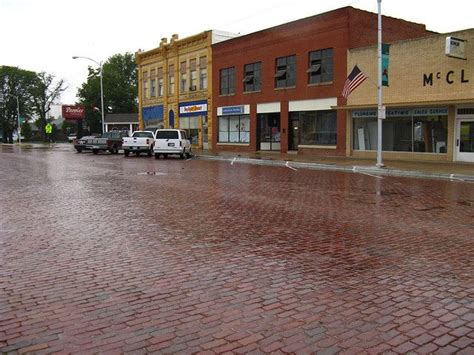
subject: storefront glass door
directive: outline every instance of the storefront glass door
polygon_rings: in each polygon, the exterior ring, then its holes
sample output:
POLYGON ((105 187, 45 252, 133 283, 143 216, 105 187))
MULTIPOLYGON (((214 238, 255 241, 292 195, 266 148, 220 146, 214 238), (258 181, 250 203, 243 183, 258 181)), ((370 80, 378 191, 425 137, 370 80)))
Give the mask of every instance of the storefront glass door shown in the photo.
POLYGON ((280 113, 268 113, 264 114, 258 114, 258 142, 259 146, 258 149, 267 151, 269 150, 276 151, 280 151, 280 113))
POLYGON ((290 118, 289 125, 289 145, 288 149, 291 150, 298 150, 299 139, 299 119, 297 118, 290 118))
POLYGON ((470 119, 468 120, 459 120, 457 123, 457 135, 456 144, 457 160, 459 161, 474 162, 474 119, 470 119))

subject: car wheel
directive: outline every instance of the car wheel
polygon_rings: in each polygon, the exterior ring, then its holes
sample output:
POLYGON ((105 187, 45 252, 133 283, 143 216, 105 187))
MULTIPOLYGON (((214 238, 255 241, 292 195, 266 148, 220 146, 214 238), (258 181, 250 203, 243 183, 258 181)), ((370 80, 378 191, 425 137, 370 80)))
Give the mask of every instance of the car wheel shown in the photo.
POLYGON ((124 156, 128 157, 130 153, 128 150, 124 150, 124 156))
POLYGON ((98 154, 98 150, 96 149, 94 149, 92 150, 93 154, 97 155, 98 154))
POLYGON ((113 148, 112 154, 118 154, 118 152, 119 150, 117 145, 114 145, 113 148))
POLYGON ((82 149, 78 148, 76 149, 78 153, 81 153, 82 151, 82 149))
POLYGON ((140 156, 140 151, 136 151, 135 153, 137 157, 140 156))
POLYGON ((155 159, 159 159, 159 156, 161 156, 157 153, 154 154, 155 159))
POLYGON ((149 155, 147 156, 152 156, 153 152, 153 150, 154 149, 150 148, 147 153, 149 155))

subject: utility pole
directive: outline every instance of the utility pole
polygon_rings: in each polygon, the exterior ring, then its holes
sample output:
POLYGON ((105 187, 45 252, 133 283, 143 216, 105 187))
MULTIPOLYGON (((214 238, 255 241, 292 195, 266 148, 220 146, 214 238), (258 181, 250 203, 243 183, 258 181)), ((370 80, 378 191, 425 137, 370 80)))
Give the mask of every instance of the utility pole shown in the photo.
POLYGON ((19 102, 19 98, 20 97, 16 96, 17 106, 17 115, 18 127, 17 132, 18 134, 19 144, 21 144, 21 126, 20 115, 19 102))
POLYGON ((382 27, 381 4, 382 0, 377 0, 378 4, 378 81, 377 85, 378 91, 378 131, 377 161, 376 166, 379 168, 385 167, 382 161, 382 120, 386 118, 386 113, 385 108, 382 103, 382 40, 382 27))

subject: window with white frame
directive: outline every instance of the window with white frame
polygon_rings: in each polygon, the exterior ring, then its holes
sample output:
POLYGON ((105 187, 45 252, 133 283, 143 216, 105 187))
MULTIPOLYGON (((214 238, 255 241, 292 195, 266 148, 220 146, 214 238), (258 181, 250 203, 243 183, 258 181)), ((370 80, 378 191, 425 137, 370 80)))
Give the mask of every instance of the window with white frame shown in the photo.
POLYGON ((250 115, 231 115, 229 116, 219 116, 219 143, 250 143, 250 115))

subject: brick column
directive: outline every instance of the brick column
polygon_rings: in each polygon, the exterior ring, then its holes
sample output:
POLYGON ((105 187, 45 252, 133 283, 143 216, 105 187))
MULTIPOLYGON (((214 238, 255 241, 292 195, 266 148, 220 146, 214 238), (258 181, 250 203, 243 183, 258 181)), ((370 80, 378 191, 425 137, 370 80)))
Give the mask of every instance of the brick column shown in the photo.
POLYGON ((281 146, 280 151, 282 153, 287 153, 288 151, 289 137, 289 106, 288 101, 282 101, 281 103, 280 118, 280 142, 281 146))

